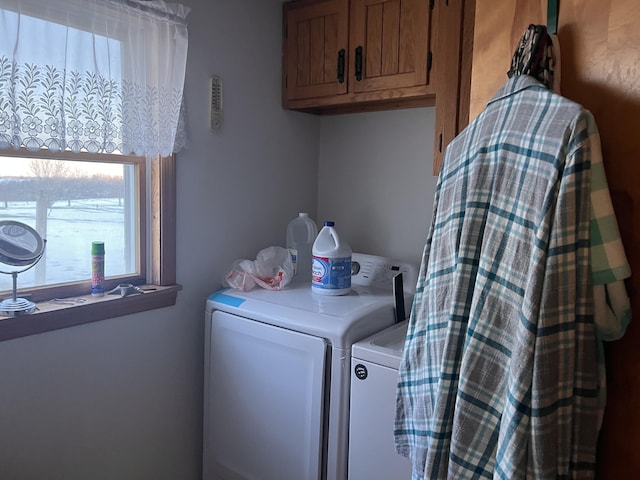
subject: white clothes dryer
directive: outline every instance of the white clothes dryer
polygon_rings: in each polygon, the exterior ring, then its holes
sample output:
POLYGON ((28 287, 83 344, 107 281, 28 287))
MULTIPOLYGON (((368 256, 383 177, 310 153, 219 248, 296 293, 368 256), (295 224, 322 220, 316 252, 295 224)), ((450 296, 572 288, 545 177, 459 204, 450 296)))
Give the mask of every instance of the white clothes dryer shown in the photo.
POLYGON ((353 254, 352 292, 342 296, 326 296, 312 292, 311 283, 295 283, 280 291, 271 291, 258 288, 245 292, 228 289, 214 293, 207 300, 205 319, 206 333, 205 348, 203 480, 343 480, 347 479, 351 346, 356 342, 394 323, 393 278, 399 273, 403 273, 404 309, 410 309, 417 276, 417 268, 413 265, 365 254, 353 254))

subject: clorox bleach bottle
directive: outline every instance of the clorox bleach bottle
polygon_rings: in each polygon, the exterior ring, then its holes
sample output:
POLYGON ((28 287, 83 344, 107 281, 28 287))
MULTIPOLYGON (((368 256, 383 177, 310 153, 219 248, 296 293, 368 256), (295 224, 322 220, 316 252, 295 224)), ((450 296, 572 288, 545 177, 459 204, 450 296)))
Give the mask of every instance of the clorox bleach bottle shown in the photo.
POLYGON ((297 217, 290 221, 287 227, 286 246, 289 249, 294 266, 294 280, 308 282, 310 282, 312 277, 312 252, 313 244, 317 236, 318 232, 316 224, 308 215, 308 213, 299 213, 297 217))
POLYGON ((351 273, 352 251, 348 243, 340 239, 334 227, 334 222, 326 221, 313 245, 312 291, 323 295, 340 295, 349 294, 351 287, 351 273))

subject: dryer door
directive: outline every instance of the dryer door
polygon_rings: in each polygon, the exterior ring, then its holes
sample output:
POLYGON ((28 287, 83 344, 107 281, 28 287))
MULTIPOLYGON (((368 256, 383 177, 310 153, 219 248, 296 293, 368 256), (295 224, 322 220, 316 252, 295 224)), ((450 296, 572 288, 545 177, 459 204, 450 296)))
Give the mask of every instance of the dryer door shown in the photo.
POLYGON ((204 421, 204 480, 225 479, 249 480, 320 479, 322 470, 322 437, 326 347, 324 339, 276 327, 220 311, 214 311, 207 327, 204 421))

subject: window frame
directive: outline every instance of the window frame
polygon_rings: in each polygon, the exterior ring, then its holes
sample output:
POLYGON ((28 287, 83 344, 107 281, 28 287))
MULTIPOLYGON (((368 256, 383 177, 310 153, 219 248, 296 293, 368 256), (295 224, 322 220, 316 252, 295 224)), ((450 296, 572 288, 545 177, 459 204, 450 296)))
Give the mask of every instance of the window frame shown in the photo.
MULTIPOLYGON (((113 288, 119 283, 128 283, 139 285, 146 282, 147 258, 147 246, 146 167, 146 158, 127 155, 117 155, 97 153, 96 154, 65 152, 51 152, 47 150, 40 150, 32 152, 24 149, 14 150, 9 153, 0 150, 0 156, 33 159, 92 162, 109 163, 126 163, 135 165, 137 178, 136 202, 139 218, 137 227, 138 245, 138 260, 137 273, 133 274, 109 277, 105 279, 105 291, 113 288)), ((39 301, 81 295, 91 290, 91 278, 85 280, 19 289, 22 296, 30 295, 33 301, 39 301)))
MULTIPOLYGON (((150 159, 150 189, 147 195, 146 162, 144 157, 124 156, 139 163, 140 212, 144 217, 140 223, 145 235, 140 235, 140 271, 138 275, 110 277, 105 280, 105 288, 109 290, 121 283, 130 283, 146 287, 144 294, 122 297, 115 295, 106 295, 102 297, 90 297, 90 280, 58 285, 18 289, 21 297, 29 296, 39 309, 33 313, 14 316, 0 316, 0 341, 41 333, 173 305, 176 301, 178 292, 182 287, 176 283, 176 205, 175 154, 167 157, 156 156, 150 159), (69 303, 50 303, 53 298, 66 299, 69 303)), ((122 155, 85 153, 14 150, 0 150, 0 156, 13 156, 62 160, 77 160, 122 163, 122 155)))

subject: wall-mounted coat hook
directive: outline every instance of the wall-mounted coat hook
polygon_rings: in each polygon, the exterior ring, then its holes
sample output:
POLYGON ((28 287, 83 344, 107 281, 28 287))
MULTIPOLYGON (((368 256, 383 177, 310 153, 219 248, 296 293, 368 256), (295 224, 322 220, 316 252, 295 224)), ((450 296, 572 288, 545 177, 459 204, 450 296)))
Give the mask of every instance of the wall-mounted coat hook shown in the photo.
POLYGON ((548 0, 547 11, 547 33, 551 35, 557 35, 558 23, 559 0, 548 0))

